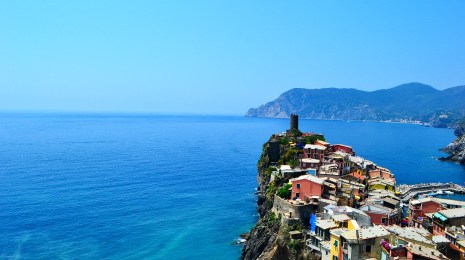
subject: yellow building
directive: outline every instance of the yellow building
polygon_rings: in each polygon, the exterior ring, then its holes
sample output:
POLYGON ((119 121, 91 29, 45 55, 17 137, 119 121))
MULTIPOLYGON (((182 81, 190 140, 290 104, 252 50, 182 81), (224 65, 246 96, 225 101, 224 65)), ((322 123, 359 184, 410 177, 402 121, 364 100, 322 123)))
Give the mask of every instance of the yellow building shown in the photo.
POLYGON ((341 246, 342 248, 341 239, 341 234, 349 230, 345 228, 338 228, 336 229, 332 229, 330 232, 331 236, 330 243, 330 259, 334 260, 338 260, 341 259, 341 246))

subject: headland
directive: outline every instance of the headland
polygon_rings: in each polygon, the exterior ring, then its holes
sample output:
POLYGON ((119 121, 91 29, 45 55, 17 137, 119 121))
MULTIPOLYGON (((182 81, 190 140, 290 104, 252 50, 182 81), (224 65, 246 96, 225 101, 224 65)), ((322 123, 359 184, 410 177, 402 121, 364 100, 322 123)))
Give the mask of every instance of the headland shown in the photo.
POLYGON ((344 144, 330 144, 322 134, 301 132, 298 127, 298 115, 291 115, 290 129, 285 132, 273 134, 264 145, 258 164, 258 191, 257 208, 260 218, 248 235, 243 248, 242 259, 431 259, 460 259, 465 253, 465 202, 435 197, 443 194, 464 193, 464 186, 452 183, 432 183, 409 185, 397 185, 395 175, 388 169, 357 155, 351 146, 344 144))

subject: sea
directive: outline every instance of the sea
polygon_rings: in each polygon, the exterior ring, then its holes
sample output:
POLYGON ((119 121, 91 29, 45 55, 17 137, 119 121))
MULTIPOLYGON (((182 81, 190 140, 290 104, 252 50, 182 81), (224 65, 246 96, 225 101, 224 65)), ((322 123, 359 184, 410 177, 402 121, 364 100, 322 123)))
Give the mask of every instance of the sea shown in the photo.
MULTIPOLYGON (((257 172, 256 167, 263 145, 271 134, 285 131, 289 126, 289 119, 254 118, 238 116, 186 116, 135 114, 0 114, 0 259, 239 259, 242 247, 235 243, 241 233, 247 232, 257 221, 255 188, 257 172)), ((399 183, 450 182, 465 184, 465 167, 452 163, 439 161, 438 157, 446 155, 439 150, 454 139, 453 131, 408 124, 307 120, 300 119, 301 131, 324 134, 328 142, 350 145, 361 156, 391 170, 399 183)))

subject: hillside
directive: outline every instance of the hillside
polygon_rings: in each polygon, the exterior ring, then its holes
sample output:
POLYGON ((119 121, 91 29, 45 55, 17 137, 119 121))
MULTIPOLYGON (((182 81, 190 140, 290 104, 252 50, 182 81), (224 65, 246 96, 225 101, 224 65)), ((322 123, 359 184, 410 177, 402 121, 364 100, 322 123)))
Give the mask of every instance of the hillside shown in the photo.
POLYGON ((292 113, 298 113, 301 118, 318 119, 357 120, 382 121, 417 121, 437 127, 454 127, 457 120, 465 115, 465 86, 449 88, 441 91, 427 85, 419 83, 408 83, 393 88, 368 92, 354 89, 335 88, 313 89, 306 89, 298 88, 292 89, 282 94, 275 100, 247 111, 246 116, 259 117, 287 117, 292 113))

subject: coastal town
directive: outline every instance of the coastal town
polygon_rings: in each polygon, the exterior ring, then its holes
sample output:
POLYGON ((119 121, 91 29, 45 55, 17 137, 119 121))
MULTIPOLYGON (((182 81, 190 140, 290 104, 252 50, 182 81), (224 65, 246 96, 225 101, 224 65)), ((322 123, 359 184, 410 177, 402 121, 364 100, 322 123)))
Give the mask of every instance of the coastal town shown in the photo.
POLYGON ((305 258, 331 260, 356 259, 465 259, 465 201, 448 199, 446 195, 465 192, 462 186, 451 183, 434 183, 410 185, 398 185, 394 174, 388 169, 357 155, 351 146, 344 144, 331 144, 320 134, 300 132, 298 125, 298 116, 293 114, 290 119, 290 128, 285 132, 274 134, 265 145, 259 164, 264 173, 259 197, 266 198, 267 202, 262 203, 269 209, 261 211, 262 217, 266 218, 269 225, 279 226, 279 232, 283 237, 291 254, 301 256, 293 258, 305 258))

